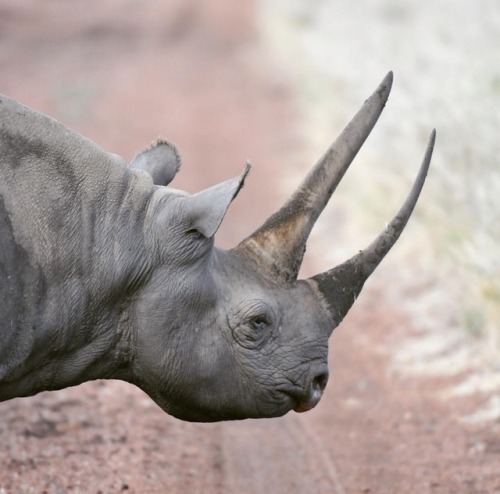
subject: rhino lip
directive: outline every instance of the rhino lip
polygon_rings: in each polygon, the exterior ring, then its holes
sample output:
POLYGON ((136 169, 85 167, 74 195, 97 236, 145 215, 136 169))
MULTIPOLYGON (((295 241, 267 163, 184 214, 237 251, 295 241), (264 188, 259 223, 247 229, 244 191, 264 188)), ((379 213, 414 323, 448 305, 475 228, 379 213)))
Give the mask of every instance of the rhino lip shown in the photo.
POLYGON ((317 384, 313 383, 308 391, 305 396, 303 394, 302 399, 298 400, 297 406, 292 409, 296 412, 301 413, 306 412, 314 408, 318 404, 321 399, 323 393, 323 389, 317 384))

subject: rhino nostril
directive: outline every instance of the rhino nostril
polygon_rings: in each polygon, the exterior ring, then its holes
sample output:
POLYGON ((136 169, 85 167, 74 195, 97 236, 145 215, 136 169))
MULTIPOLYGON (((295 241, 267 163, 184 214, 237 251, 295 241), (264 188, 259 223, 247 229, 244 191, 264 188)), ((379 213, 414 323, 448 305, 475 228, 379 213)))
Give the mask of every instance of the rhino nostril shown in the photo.
POLYGON ((314 377, 312 384, 313 387, 322 391, 324 390, 327 384, 328 380, 328 375, 329 377, 328 371, 326 371, 314 377))

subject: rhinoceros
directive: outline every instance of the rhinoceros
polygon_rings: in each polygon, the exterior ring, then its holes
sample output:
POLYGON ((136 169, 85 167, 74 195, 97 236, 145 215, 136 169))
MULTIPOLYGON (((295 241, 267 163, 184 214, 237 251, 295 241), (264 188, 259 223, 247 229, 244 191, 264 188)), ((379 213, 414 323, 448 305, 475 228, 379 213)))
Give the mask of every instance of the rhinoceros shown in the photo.
POLYGON ((397 215, 370 245, 339 266, 307 279, 297 279, 310 230, 361 146, 375 124, 387 100, 393 82, 390 72, 285 204, 256 231, 229 251, 214 247, 214 237, 229 206, 242 187, 249 167, 239 176, 192 195, 168 186, 179 168, 180 158, 174 146, 162 140, 138 155, 130 165, 57 122, 6 97, 0 96, 0 401, 68 387, 96 379, 121 379, 140 387, 168 414, 189 421, 212 421, 281 416, 292 410, 299 412, 310 410, 319 402, 328 380, 328 339, 360 294, 363 284, 398 239, 418 199, 430 163, 435 135, 433 131, 417 178, 410 193, 397 215))

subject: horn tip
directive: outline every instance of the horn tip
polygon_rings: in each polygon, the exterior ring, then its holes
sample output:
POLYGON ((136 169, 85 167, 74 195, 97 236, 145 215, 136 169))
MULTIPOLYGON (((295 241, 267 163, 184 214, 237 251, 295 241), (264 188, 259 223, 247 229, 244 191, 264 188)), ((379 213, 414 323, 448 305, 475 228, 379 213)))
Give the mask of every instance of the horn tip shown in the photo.
POLYGON ((245 179, 249 173, 251 169, 251 164, 249 160, 247 160, 245 166, 244 170, 242 174, 242 179, 245 179))
POLYGON ((431 133, 430 136, 430 142, 432 143, 433 147, 436 139, 436 129, 434 128, 431 133))
POLYGON ((368 104, 375 104, 377 108, 381 111, 385 105, 387 101, 391 91, 393 82, 393 72, 390 70, 382 80, 379 85, 375 91, 371 96, 365 103, 368 104))
POLYGON ((436 129, 433 129, 430 135, 428 142, 426 153, 424 159, 424 166, 428 168, 430 164, 431 159, 435 144, 436 138, 436 129))
POLYGON ((379 89, 384 99, 386 99, 391 91, 394 77, 393 71, 391 69, 386 75, 380 84, 379 89))

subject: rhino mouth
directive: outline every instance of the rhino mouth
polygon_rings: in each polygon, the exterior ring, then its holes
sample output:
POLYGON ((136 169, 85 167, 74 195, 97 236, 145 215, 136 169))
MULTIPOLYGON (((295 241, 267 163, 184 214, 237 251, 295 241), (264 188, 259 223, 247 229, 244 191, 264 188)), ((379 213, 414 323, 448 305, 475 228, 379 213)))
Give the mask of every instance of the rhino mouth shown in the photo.
POLYGON ((316 385, 312 385, 310 390, 306 397, 299 400, 297 404, 293 409, 296 413, 301 413, 306 412, 314 408, 320 401, 323 394, 323 389, 316 385))

